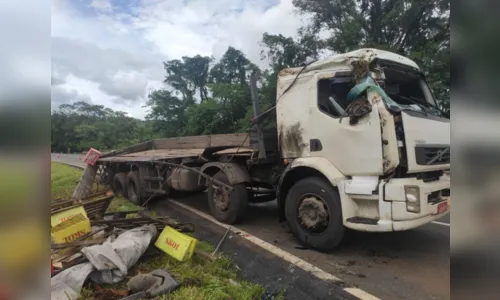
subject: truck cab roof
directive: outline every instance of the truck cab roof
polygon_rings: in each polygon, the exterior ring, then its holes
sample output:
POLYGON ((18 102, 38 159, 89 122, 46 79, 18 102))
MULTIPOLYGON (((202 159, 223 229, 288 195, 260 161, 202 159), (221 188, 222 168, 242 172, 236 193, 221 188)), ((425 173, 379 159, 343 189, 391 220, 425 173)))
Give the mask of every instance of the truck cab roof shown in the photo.
POLYGON ((370 62, 377 58, 384 61, 388 61, 409 67, 416 71, 420 71, 419 67, 415 62, 408 58, 392 52, 371 48, 363 48, 351 52, 340 54, 336 54, 324 59, 316 61, 304 67, 287 68, 280 71, 279 75, 280 79, 286 81, 289 77, 294 78, 300 72, 300 77, 310 75, 322 71, 331 71, 335 72, 344 71, 350 71, 352 67, 351 64, 354 61, 364 60, 370 62))

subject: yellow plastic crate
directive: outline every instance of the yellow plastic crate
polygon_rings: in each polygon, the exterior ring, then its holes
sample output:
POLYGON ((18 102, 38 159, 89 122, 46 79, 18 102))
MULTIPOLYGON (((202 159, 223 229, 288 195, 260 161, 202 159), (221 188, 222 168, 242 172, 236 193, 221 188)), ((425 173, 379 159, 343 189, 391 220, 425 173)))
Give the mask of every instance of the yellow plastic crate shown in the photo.
POLYGON ((79 214, 81 214, 86 218, 88 218, 87 214, 83 205, 81 205, 77 207, 74 207, 60 211, 51 215, 51 227, 53 227, 79 214))
POLYGON ((90 220, 84 214, 80 213, 67 220, 51 228, 51 238, 54 243, 68 243, 73 241, 87 233, 91 231, 91 227, 90 220))
POLYGON ((180 261, 185 261, 191 258, 194 252, 196 245, 198 241, 194 238, 179 232, 176 230, 168 226, 166 226, 160 235, 155 244, 156 248, 157 247, 169 255, 180 261))

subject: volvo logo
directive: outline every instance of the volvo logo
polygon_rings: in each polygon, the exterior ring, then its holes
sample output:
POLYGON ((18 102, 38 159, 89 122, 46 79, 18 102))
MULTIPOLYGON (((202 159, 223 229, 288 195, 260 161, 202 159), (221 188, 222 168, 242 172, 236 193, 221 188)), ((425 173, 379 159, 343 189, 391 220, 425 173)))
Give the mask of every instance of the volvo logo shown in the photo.
POLYGON ((450 148, 445 148, 447 149, 439 150, 438 150, 436 154, 427 164, 428 165, 430 165, 434 163, 443 159, 443 156, 449 152, 450 148))

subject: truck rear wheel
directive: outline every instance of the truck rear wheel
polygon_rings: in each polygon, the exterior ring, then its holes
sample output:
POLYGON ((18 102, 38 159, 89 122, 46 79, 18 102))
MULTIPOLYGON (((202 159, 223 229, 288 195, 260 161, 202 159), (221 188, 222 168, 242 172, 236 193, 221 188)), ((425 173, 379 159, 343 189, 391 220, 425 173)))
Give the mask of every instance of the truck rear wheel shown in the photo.
POLYGON ((345 230, 343 223, 340 197, 337 191, 332 187, 330 183, 321 178, 305 178, 296 183, 289 191, 286 197, 285 210, 286 218, 293 234, 305 247, 309 247, 321 251, 328 251, 332 250, 338 246, 343 238, 345 230))
MULTIPOLYGON (((210 211, 216 220, 228 224, 234 224, 240 222, 244 216, 248 205, 248 195, 244 184, 237 184, 232 186, 234 190, 230 191, 219 188, 219 190, 209 185, 208 192, 208 198, 210 211)), ((229 185, 229 180, 224 172, 220 172, 214 176, 214 179, 218 180, 229 185)))
POLYGON ((127 191, 128 199, 132 202, 138 205, 141 205, 143 200, 144 194, 142 190, 142 186, 140 181, 138 172, 136 171, 131 171, 127 176, 127 191))
POLYGON ((115 194, 119 196, 123 196, 123 197, 127 198, 127 183, 126 185, 127 179, 127 175, 124 173, 118 173, 114 175, 112 187, 115 194))

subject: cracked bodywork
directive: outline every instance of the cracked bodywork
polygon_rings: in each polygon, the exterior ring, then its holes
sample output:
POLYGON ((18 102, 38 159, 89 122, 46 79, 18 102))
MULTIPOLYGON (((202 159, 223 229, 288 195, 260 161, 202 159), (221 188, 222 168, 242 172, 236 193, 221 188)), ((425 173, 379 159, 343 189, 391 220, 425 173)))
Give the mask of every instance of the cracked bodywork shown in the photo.
POLYGON ((382 139, 383 167, 384 174, 390 173, 398 166, 400 162, 399 158, 398 143, 396 135, 395 124, 394 116, 389 112, 383 102, 381 96, 377 92, 373 91, 369 91, 368 96, 369 102, 376 106, 379 114, 382 139))

